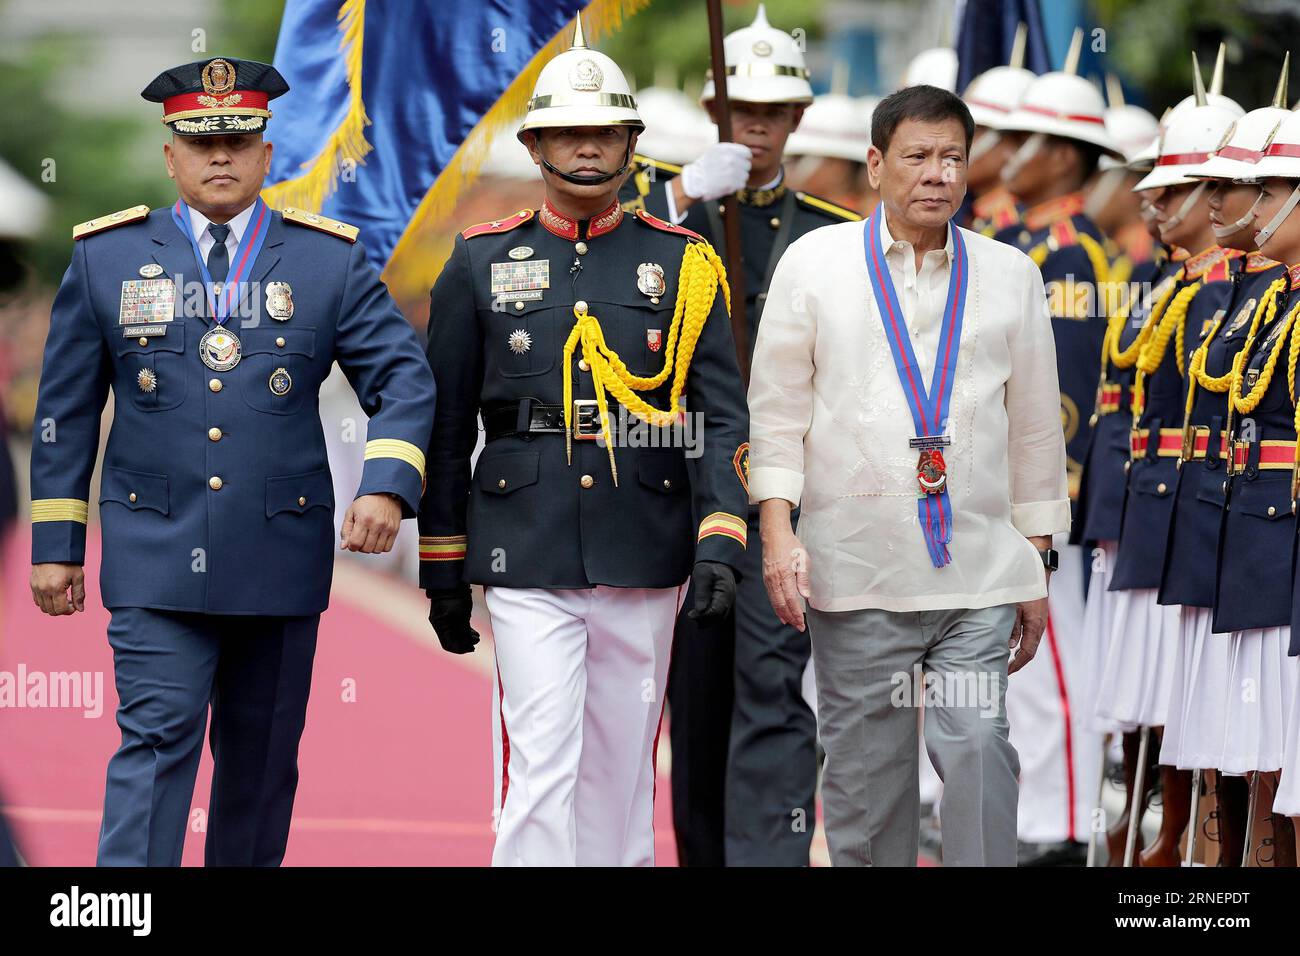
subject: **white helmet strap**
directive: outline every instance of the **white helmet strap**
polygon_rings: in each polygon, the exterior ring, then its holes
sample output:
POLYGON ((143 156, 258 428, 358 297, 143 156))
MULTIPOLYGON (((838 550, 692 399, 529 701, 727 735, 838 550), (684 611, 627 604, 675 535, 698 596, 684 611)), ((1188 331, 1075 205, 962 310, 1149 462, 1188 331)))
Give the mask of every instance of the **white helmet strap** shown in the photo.
POLYGON ((1255 219, 1258 208, 1264 197, 1264 192, 1261 186, 1256 200, 1244 215, 1233 223, 1222 226, 1211 226, 1217 239, 1224 239, 1248 227, 1255 219))
POLYGON ((986 128, 973 140, 968 158, 968 165, 975 163, 990 152, 1000 141, 1001 137, 997 130, 986 128))
POLYGON ((1188 195, 1180 205, 1176 213, 1161 224, 1162 229, 1167 228, 1175 228, 1183 223, 1186 217, 1203 195, 1208 185, 1208 181, 1201 180, 1197 185, 1188 195))
POLYGON ((1267 225, 1256 234, 1255 239, 1256 248, 1262 251, 1264 245, 1285 220, 1300 201, 1300 182, 1298 182, 1287 200, 1267 225))
POLYGON ((1046 140, 1046 133, 1036 132, 1027 138, 1003 169, 1001 176, 1004 183, 1008 184, 1013 181, 1026 164, 1034 158, 1041 149, 1046 140))
POLYGON ((1115 167, 1102 172, 1091 190, 1085 203, 1084 212, 1089 218, 1095 219, 1102 212, 1119 189, 1128 171, 1123 167, 1115 167))

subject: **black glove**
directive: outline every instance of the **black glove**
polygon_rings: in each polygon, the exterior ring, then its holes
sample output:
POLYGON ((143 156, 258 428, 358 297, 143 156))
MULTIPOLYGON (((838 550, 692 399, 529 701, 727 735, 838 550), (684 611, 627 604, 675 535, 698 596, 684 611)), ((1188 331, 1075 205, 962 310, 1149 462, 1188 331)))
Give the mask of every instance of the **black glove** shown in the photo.
POLYGON ((694 566, 692 577, 695 599, 694 607, 688 612, 688 617, 702 624, 709 625, 716 624, 724 620, 733 607, 736 593, 736 579, 732 568, 722 563, 710 561, 699 561, 694 566))
POLYGON ((470 586, 466 584, 461 587, 427 591, 431 603, 429 620, 444 650, 456 654, 471 653, 481 637, 470 625, 473 604, 470 586))

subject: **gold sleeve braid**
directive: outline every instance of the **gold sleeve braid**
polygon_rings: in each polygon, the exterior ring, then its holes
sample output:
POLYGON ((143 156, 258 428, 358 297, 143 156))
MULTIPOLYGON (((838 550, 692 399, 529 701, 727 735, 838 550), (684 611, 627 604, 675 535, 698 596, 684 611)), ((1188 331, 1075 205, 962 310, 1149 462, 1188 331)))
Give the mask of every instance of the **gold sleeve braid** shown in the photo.
POLYGON ((698 340, 721 286, 729 315, 730 295, 725 268, 716 252, 706 243, 691 241, 684 251, 680 268, 675 309, 665 348, 664 365, 654 377, 635 376, 614 350, 607 345, 597 317, 574 306, 575 323, 564 346, 564 408, 566 432, 566 454, 571 465, 572 439, 572 354, 580 343, 583 357, 590 367, 604 440, 609 454, 612 477, 617 487, 617 470, 609 419, 607 393, 611 394, 630 412, 648 424, 661 427, 673 424, 680 414, 680 399, 698 340), (667 380, 671 372, 673 376, 668 410, 655 408, 634 393, 657 388, 667 380))
POLYGON ((1144 344, 1139 353, 1133 391, 1132 408, 1135 422, 1144 409, 1145 396, 1144 387, 1145 378, 1156 371, 1166 356, 1171 337, 1175 339, 1177 352, 1176 359, 1180 375, 1185 375, 1183 353, 1185 320, 1191 302, 1204 284, 1198 280, 1178 293, 1160 318, 1154 332, 1144 344))

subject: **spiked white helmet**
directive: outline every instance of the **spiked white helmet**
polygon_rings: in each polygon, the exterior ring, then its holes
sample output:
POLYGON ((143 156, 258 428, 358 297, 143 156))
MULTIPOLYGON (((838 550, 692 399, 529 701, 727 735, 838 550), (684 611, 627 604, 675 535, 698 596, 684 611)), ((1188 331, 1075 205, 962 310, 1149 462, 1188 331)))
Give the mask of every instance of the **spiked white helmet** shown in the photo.
POLYGON ((870 131, 873 102, 864 105, 864 100, 837 93, 829 93, 817 97, 807 109, 798 127, 790 136, 786 146, 786 154, 837 158, 864 163, 871 143, 870 131))
MULTIPOLYGON (((762 103, 786 103, 807 104, 813 102, 813 94, 808 79, 809 75, 803 54, 790 34, 772 27, 768 22, 764 6, 760 3, 755 19, 751 25, 728 34, 723 40, 728 100, 762 103)), ((700 103, 707 103, 715 98, 715 88, 711 72, 701 94, 700 103)))
POLYGON ((1187 173, 1192 177, 1237 180, 1254 180, 1261 178, 1258 166, 1283 122, 1292 115, 1287 108, 1287 90, 1289 74, 1289 52, 1285 58, 1271 105, 1251 111, 1235 121, 1226 134, 1226 138, 1207 162, 1187 173))
POLYGON ((1105 120, 1105 103, 1101 94, 1094 85, 1076 74, 1083 36, 1082 30, 1076 29, 1063 69, 1038 76, 1027 87, 1019 105, 1003 122, 1001 129, 1045 134, 1097 146, 1107 153, 1117 156, 1121 153, 1107 130, 1105 120))
POLYGON ((956 51, 950 47, 936 47, 923 50, 911 60, 905 70, 899 88, 925 84, 955 92, 958 69, 958 61, 956 51))
POLYGON ((986 71, 973 79, 962 96, 976 124, 993 129, 1001 129, 1004 122, 1016 109, 1029 85, 1037 78, 1030 70, 1009 66, 999 66, 986 71))
POLYGON ((522 142, 524 131, 546 128, 581 126, 629 126, 641 131, 645 126, 639 114, 629 85, 621 69, 610 57, 585 46, 580 15, 576 20, 572 46, 546 64, 540 72, 522 124, 516 134, 522 142))

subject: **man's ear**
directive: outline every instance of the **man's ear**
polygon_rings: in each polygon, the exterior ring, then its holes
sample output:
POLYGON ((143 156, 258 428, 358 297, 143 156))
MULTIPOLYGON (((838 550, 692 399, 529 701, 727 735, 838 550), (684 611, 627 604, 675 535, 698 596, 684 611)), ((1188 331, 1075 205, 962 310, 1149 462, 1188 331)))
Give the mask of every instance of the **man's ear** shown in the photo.
POLYGON ((874 144, 868 148, 866 165, 869 184, 873 190, 879 190, 884 157, 881 151, 874 144))
MULTIPOLYGON (((167 173, 170 179, 175 179, 174 164, 173 147, 172 143, 166 142, 163 145, 163 151, 167 173)), ((173 133, 173 139, 175 138, 173 133)))
POLYGON ((269 175, 272 160, 273 150, 273 144, 269 141, 264 141, 265 156, 264 173, 265 175, 269 175))
POLYGON ((535 165, 541 166, 541 158, 536 130, 529 130, 522 134, 521 141, 528 151, 531 158, 535 165))
POLYGON ((807 106, 803 104, 794 104, 791 122, 791 132, 797 129, 804 115, 807 106))

